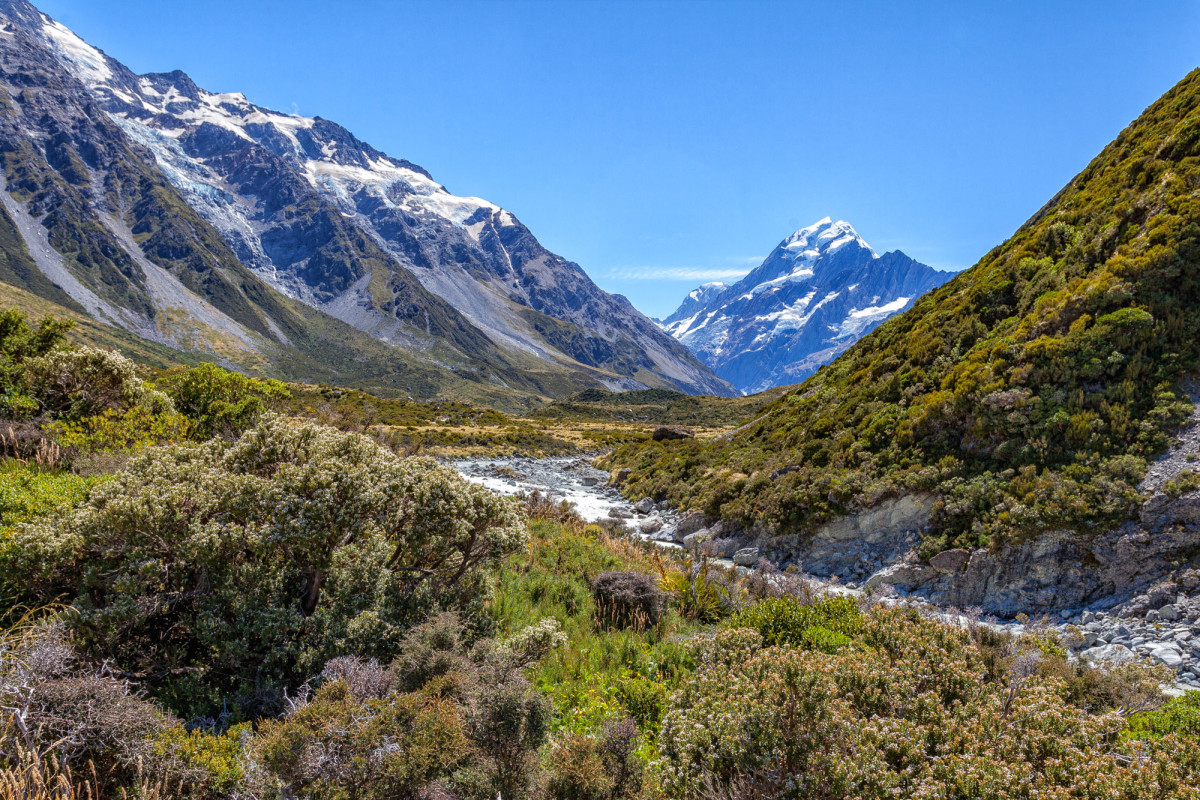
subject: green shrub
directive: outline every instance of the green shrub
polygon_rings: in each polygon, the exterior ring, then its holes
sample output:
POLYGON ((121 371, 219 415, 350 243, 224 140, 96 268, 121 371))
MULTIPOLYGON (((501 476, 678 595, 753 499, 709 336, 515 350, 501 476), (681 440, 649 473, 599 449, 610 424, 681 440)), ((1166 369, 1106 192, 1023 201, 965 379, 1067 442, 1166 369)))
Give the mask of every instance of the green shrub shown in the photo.
POLYGON ((0 556, 5 575, 40 599, 70 598, 78 613, 71 617, 81 640, 95 657, 109 659, 144 679, 165 703, 188 716, 219 709, 225 698, 241 698, 245 715, 274 713, 285 689, 314 674, 328 658, 346 653, 389 658, 408 626, 439 604, 476 609, 484 597, 488 570, 525 542, 524 520, 518 504, 473 485, 429 459, 401 458, 366 438, 271 417, 235 441, 151 448, 132 458, 126 470, 94 490, 85 505, 71 515, 15 529, 0 556))
POLYGON ((49 316, 42 318, 35 329, 29 325, 23 313, 15 309, 0 310, 0 418, 13 419, 22 419, 35 415, 39 410, 39 402, 30 394, 25 369, 25 360, 45 356, 64 342, 66 332, 73 326, 72 322, 55 319, 49 316))
POLYGON ((174 412, 156 413, 142 404, 121 412, 114 409, 108 409, 101 414, 72 421, 53 422, 45 426, 45 431, 63 446, 77 453, 116 452, 132 451, 151 446, 184 441, 190 434, 193 425, 185 416, 174 412))
POLYGON ((1195 743, 1200 748, 1200 691, 1192 691, 1178 697, 1173 698, 1159 709, 1133 715, 1127 736, 1136 739, 1160 739, 1165 736, 1176 735, 1195 743))
POLYGON ((1064 682, 1015 671, 999 682, 986 681, 982 657, 965 632, 919 617, 914 611, 876 610, 864 619, 856 637, 861 646, 829 653, 785 644, 768 648, 754 629, 724 629, 702 648, 699 671, 674 694, 659 737, 661 787, 666 796, 684 798, 735 796, 798 798, 987 797, 1001 799, 1086 796, 1098 800, 1130 800, 1145 797, 1193 797, 1200 774, 1200 748, 1175 736, 1125 749, 1118 741, 1127 723, 1119 713, 1093 714, 1068 704, 1064 682))
POLYGON ((0 467, 0 529, 7 529, 15 525, 49 515, 63 513, 83 502, 91 488, 104 479, 100 477, 84 477, 67 472, 41 469, 12 462, 4 462, 0 467))
POLYGON ((789 596, 766 599, 726 620, 724 624, 726 628, 748 628, 757 631, 767 646, 786 644, 828 651, 832 651, 850 643, 863 628, 865 617, 854 600, 844 596, 837 596, 808 603, 789 596))
POLYGON ((255 379, 219 367, 208 362, 193 368, 176 368, 166 373, 156 385, 172 399, 177 410, 193 421, 196 436, 203 439, 215 436, 233 437, 252 426, 268 408, 268 404, 290 398, 290 393, 281 381, 255 379))
POLYGON ((248 724, 234 726, 220 735, 199 730, 188 730, 179 724, 166 728, 152 738, 153 752, 149 759, 157 773, 169 776, 185 790, 187 797, 196 800, 225 798, 242 788, 246 775, 247 748, 254 734, 248 724))

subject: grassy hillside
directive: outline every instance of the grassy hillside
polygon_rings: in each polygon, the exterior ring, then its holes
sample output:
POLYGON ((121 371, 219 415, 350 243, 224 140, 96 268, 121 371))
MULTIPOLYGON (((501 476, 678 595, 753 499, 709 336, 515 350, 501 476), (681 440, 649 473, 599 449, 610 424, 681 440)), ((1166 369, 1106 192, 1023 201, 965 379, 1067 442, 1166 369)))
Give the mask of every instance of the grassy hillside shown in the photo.
POLYGON ((729 440, 632 444, 615 453, 614 462, 634 468, 629 492, 663 497, 744 523, 762 521, 776 529, 799 531, 887 496, 930 489, 941 497, 925 549, 989 544, 1050 529, 1094 530, 1130 517, 1139 504, 1138 484, 1149 458, 1166 446, 1168 432, 1192 407, 1178 385, 1200 362, 1200 92, 1199 71, 1192 73, 1148 109, 1026 224, 971 268, 877 329, 832 364, 768 407, 763 417, 729 440))

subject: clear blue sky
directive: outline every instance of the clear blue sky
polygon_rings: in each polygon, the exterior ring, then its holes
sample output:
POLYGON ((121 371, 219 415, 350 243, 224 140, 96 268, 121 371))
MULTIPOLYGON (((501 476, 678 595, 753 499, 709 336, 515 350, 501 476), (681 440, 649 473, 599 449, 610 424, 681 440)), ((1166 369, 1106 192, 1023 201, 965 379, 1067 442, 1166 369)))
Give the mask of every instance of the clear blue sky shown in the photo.
POLYGON ((1200 2, 747 2, 423 2, 275 0, 42 0, 38 6, 138 72, 184 69, 205 89, 243 92, 256 104, 335 120, 387 153, 421 164, 453 192, 484 197, 511 210, 551 249, 577 262, 605 289, 624 293, 647 314, 666 315, 690 288, 705 280, 746 272, 790 232, 827 214, 850 221, 877 250, 899 249, 938 268, 967 267, 1029 217, 1146 106, 1200 63, 1200 2))

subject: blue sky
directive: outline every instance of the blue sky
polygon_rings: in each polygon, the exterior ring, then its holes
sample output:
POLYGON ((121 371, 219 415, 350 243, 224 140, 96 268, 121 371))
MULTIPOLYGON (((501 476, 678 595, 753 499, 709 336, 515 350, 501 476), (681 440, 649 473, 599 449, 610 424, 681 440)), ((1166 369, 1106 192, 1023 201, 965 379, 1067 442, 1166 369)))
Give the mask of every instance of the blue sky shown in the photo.
POLYGON ((939 268, 968 267, 1028 218, 1145 107, 1200 63, 1200 2, 864 2, 860 3, 692 2, 423 2, 272 0, 43 0, 38 6, 138 72, 184 69, 205 89, 242 92, 259 105, 333 119, 387 153, 421 164, 454 193, 481 196, 510 209, 551 249, 579 263, 605 289, 624 293, 645 313, 663 316, 698 282, 745 273, 789 233, 826 215, 849 220, 877 251, 897 249, 939 268))

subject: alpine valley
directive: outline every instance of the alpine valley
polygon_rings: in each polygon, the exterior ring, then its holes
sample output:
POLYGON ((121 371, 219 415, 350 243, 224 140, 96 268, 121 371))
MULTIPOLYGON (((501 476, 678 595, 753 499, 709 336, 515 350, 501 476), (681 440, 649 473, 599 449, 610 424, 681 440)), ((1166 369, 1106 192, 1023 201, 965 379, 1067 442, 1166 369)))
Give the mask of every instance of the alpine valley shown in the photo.
POLYGON ((761 265, 731 287, 721 283, 708 283, 691 292, 677 310, 661 323, 664 329, 694 352, 720 376, 748 394, 804 380, 890 316, 910 307, 918 297, 951 277, 895 251, 877 255, 848 223, 825 218, 783 240, 761 265))
MULTIPOLYGON (((661 324, 597 287, 577 265, 547 251, 508 209, 451 193, 416 164, 384 154, 328 120, 281 113, 198 87, 182 72, 138 76, 23 0, 0 0, 0 800, 1200 800, 1200 68, 1153 103, 1024 224, 952 278, 897 252, 877 254, 848 223, 826 218, 791 235, 740 282, 700 286, 661 324)), ((401 112, 497 121, 588 124, 616 157, 613 211, 636 213, 614 235, 685 258, 670 212, 697 229, 728 222, 760 178, 799 192, 756 138, 824 156, 833 197, 871 185, 890 152, 908 160, 883 177, 910 196, 945 202, 936 181, 911 194, 914 137, 944 153, 936 131, 970 157, 947 164, 967 198, 988 198, 997 142, 974 134, 998 118, 1052 140, 1074 124, 1042 86, 1100 103, 1154 74, 1135 62, 1176 34, 1164 11, 1092 16, 1080 32, 1038 16, 1055 49, 1032 60, 1026 10, 998 3, 968 15, 876 8, 813 27, 812 9, 789 3, 666 4, 636 17, 631 3, 442 2, 341 4, 197 3, 192 27, 162 28, 176 4, 56 0, 56 8, 100 8, 100 31, 137 21, 129 41, 181 41, 297 47, 280 16, 307 10, 305 49, 349 60, 336 90, 378 101, 365 76, 412 89, 402 70, 436 52, 464 69, 401 112), (527 74, 506 68, 508 52, 600 115, 566 117, 564 100, 488 91, 527 74), (688 170, 677 207, 654 202, 652 156, 670 151, 663 168, 688 170), (361 19, 375 24, 396 74, 366 75, 361 19), (696 140, 735 129, 730 158, 687 158, 696 140), (1091 54, 1114 68, 1100 77, 1081 68, 1099 30, 1121 46, 1091 54), (778 112, 786 105, 827 130, 836 152, 778 112), (737 92, 763 97, 771 119, 740 113, 737 92), (945 52, 970 61, 969 75, 932 73, 945 52), (737 124, 699 132, 684 105, 737 124), (922 104, 911 75, 928 78, 938 102, 922 104), (982 103, 952 104, 954 78, 982 103), (653 107, 609 102, 644 92, 653 107)), ((638 280, 700 272, 644 267, 638 280)), ((556 135, 562 153, 591 149, 556 135)))
POLYGON ((622 297, 600 291, 579 266, 546 250, 512 213, 480 198, 454 196, 415 164, 383 154, 331 121, 279 113, 251 104, 242 94, 206 92, 181 72, 138 75, 22 0, 0 1, 0 152, 5 182, 0 220, 4 264, 0 278, 13 287, 143 340, 216 359, 240 369, 288 378, 349 384, 403 396, 478 399, 502 406, 521 405, 591 387, 619 390, 653 387, 728 396, 732 389, 622 297))

